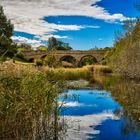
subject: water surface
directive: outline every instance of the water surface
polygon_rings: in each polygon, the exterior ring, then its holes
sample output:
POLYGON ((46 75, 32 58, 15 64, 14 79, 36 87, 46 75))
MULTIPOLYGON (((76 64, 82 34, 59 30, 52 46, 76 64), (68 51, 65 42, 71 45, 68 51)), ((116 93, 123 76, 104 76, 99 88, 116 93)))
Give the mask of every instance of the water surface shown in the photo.
MULTIPOLYGON (((119 89, 119 87, 113 85, 113 87, 117 88, 115 94, 113 90, 80 90, 69 90, 63 94, 60 98, 60 102, 65 102, 64 106, 61 110, 61 115, 65 115, 66 117, 67 122, 68 126, 68 131, 66 136, 66 140, 140 140, 140 132, 139 121, 140 115, 139 117, 139 112, 135 113, 136 117, 133 115, 132 111, 135 107, 135 111, 140 111, 134 104, 133 109, 131 104, 132 101, 135 105, 135 102, 134 97, 138 96, 137 94, 133 94, 131 98, 129 93, 129 95, 128 96, 128 87, 125 92, 121 89, 125 89, 127 87, 119 89), (124 99, 124 95, 126 93, 125 97, 124 99)), ((139 93, 137 92, 135 91, 135 93, 139 93)), ((132 91, 131 94, 133 93, 132 91)))

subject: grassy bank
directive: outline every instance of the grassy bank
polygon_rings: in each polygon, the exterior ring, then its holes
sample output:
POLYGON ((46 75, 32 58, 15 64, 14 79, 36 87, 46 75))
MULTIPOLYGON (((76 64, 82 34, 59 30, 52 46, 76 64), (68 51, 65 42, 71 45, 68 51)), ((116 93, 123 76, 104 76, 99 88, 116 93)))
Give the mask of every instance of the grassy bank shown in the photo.
POLYGON ((92 65, 92 66, 94 70, 94 75, 99 74, 100 74, 103 73, 101 74, 112 73, 113 72, 111 68, 109 66, 103 65, 92 65))
POLYGON ((90 66, 85 66, 81 68, 55 68, 57 69, 53 68, 45 67, 41 68, 42 70, 50 75, 54 76, 53 79, 60 80, 81 80, 79 79, 87 80, 89 81, 94 79, 94 75, 96 74, 105 73, 111 73, 112 71, 108 66, 98 65, 88 65, 90 66))
POLYGON ((124 33, 123 33, 119 35, 118 34, 118 38, 114 44, 114 46, 110 52, 108 54, 106 58, 106 61, 107 59, 109 65, 112 67, 115 72, 123 77, 131 79, 140 80, 140 36, 140 21, 138 18, 137 22, 134 23, 134 21, 128 21, 125 26, 129 28, 127 29, 125 29, 124 33), (129 24, 132 23, 134 24, 129 24))
MULTIPOLYGON (((35 72, 35 73, 39 71, 47 75, 46 76, 46 77, 49 81, 50 79, 53 80, 57 81, 66 80, 88 80, 86 81, 94 80, 94 78, 96 75, 112 73, 112 69, 109 66, 105 65, 88 65, 83 67, 77 68, 62 68, 64 67, 54 68, 46 66, 39 66, 39 67, 29 63, 22 63, 17 61, 14 63, 11 62, 13 61, 8 61, 4 63, 6 67, 6 65, 13 65, 14 67, 22 69, 28 71, 26 70, 30 71, 30 70, 35 72)), ((9 69, 8 67, 7 69, 9 69)))

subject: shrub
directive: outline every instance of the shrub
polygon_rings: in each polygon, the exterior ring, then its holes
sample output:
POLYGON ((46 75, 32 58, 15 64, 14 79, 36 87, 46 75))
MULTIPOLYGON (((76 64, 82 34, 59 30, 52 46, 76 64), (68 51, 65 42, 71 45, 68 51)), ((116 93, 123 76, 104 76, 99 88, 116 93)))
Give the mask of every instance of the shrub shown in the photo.
POLYGON ((46 56, 44 60, 44 64, 50 67, 54 67, 56 63, 56 60, 54 56, 46 56))
POLYGON ((20 59, 24 59, 23 54, 21 53, 17 53, 15 56, 15 57, 20 59))
POLYGON ((113 48, 109 59, 109 63, 110 65, 116 73, 121 75, 122 76, 129 78, 136 79, 140 79, 140 42, 140 37, 139 39, 140 33, 140 22, 138 19, 137 23, 133 24, 133 28, 132 28, 126 32, 125 32, 124 36, 120 38, 120 39, 115 42, 114 48, 113 48))
POLYGON ((43 61, 39 59, 36 59, 35 62, 35 66, 43 66, 43 61))
POLYGON ((0 57, 0 62, 2 62, 6 61, 7 58, 5 57, 0 57))

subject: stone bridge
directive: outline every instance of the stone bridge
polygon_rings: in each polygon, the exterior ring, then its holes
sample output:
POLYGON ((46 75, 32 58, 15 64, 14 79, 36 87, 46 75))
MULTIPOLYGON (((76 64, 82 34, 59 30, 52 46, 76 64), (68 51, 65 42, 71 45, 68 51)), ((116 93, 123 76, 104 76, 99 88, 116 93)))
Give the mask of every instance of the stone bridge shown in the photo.
POLYGON ((66 58, 72 58, 74 60, 74 64, 75 66, 79 66, 80 63, 84 57, 91 56, 95 58, 97 62, 99 62, 104 58, 106 51, 104 50, 96 50, 82 51, 79 50, 75 51, 26 51, 22 52, 23 55, 25 59, 31 62, 32 62, 36 59, 43 59, 47 56, 54 56, 57 62, 62 63, 60 62, 65 61, 66 58))

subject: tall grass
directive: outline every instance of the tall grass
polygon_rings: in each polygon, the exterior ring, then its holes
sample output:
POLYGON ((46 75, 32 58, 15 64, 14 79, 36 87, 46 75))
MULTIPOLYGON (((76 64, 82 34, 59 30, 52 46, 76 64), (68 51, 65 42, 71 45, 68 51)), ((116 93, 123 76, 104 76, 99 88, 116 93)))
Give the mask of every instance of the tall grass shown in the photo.
POLYGON ((95 74, 99 74, 104 73, 102 74, 108 73, 112 73, 112 69, 108 66, 104 65, 93 65, 94 73, 95 74))
POLYGON ((58 139, 59 128, 58 123, 58 119, 59 119, 57 115, 59 114, 57 104, 57 98, 62 89, 62 85, 57 82, 53 80, 47 79, 48 73, 47 74, 36 69, 31 66, 26 67, 26 66, 17 65, 11 64, 1 64, 0 67, 0 139, 3 140, 9 139, 14 140, 51 140, 58 139))
POLYGON ((50 75, 54 76, 53 79, 60 80, 77 80, 82 79, 89 80, 91 78, 92 74, 93 70, 92 72, 92 67, 75 68, 57 68, 57 69, 45 67, 44 70, 47 74, 48 72, 48 75, 50 75))
MULTIPOLYGON (((88 83, 94 83, 96 81, 96 77, 99 75, 100 75, 104 74, 103 75, 107 73, 112 73, 112 69, 111 71, 110 67, 102 65, 87 65, 89 66, 85 66, 81 68, 53 68, 45 67, 41 68, 42 71, 48 74, 48 79, 61 80, 67 81, 72 80, 72 81, 78 80, 86 80, 90 82, 88 83), (50 79, 49 77, 50 75, 50 79)), ((83 81, 83 85, 84 83, 86 81, 83 81)), ((80 82, 82 81, 78 81, 80 82)), ((82 83, 81 84, 82 86, 82 83)))

